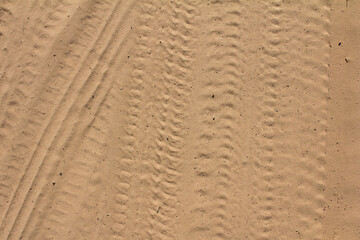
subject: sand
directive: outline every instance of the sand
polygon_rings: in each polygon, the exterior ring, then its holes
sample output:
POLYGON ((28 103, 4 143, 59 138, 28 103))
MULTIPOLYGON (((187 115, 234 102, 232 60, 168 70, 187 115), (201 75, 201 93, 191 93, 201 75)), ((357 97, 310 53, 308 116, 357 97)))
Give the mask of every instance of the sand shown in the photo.
POLYGON ((360 0, 271 1, 184 1, 38 0, 0 0, 0 239, 48 239, 203 240, 216 239, 297 240, 360 240, 360 124, 360 0))

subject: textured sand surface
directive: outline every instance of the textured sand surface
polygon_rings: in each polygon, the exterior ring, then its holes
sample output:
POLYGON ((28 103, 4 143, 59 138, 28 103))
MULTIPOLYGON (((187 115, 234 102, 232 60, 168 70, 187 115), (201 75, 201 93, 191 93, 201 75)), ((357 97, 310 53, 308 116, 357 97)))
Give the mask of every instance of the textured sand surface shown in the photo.
POLYGON ((342 0, 207 1, 95 0, 0 0, 0 239, 39 239, 210 240, 214 239, 295 240, 357 240, 360 236, 360 0, 342 0))

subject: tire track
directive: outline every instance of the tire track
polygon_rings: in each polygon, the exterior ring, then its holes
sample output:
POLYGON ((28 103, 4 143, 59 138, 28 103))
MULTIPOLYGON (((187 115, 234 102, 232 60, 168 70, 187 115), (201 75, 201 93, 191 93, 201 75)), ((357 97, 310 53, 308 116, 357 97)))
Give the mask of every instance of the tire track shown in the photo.
MULTIPOLYGON (((41 78, 39 69, 49 69, 49 62, 52 62, 54 58, 53 55, 48 56, 48 52, 54 50, 50 48, 42 53, 38 48, 44 49, 46 45, 54 45, 53 40, 63 27, 56 23, 61 20, 74 10, 74 7, 67 5, 66 8, 61 3, 52 9, 44 8, 43 10, 45 18, 39 17, 33 21, 42 27, 34 30, 35 34, 26 37, 30 40, 22 41, 24 45, 31 49, 28 53, 20 55, 15 53, 16 62, 19 64, 14 64, 12 60, 8 61, 7 66, 21 67, 21 71, 14 69, 9 73, 15 72, 15 74, 9 76, 4 74, 9 81, 6 86, 7 91, 1 102, 3 104, 1 108, 6 110, 3 117, 0 131, 2 132, 2 139, 0 148, 4 149, 1 153, 6 153, 5 149, 9 149, 17 134, 15 127, 22 130, 25 125, 21 121, 25 122, 26 112, 38 97, 39 93, 44 90, 41 83, 37 78, 41 78), (44 25, 40 22, 43 21, 50 26, 44 29, 44 25), (58 18, 50 18, 55 15, 58 18), (62 18, 61 13, 66 15, 62 18), (38 38, 38 34, 43 37, 38 38), (28 58, 32 59, 29 62, 28 58), (49 31, 53 33, 51 35, 49 31)), ((7 46, 10 50, 15 47, 7 46)), ((9 166, 5 165, 0 168, 6 168, 9 166)), ((46 71, 42 70, 42 74, 46 74, 46 71)), ((7 161, 2 161, 3 164, 7 164, 7 161)), ((29 136, 28 132, 22 132, 29 136)), ((29 24, 31 29, 34 27, 29 24)), ((7 60, 11 59, 9 55, 7 60)), ((22 17, 27 18, 26 15, 22 17)), ((7 185, 2 186, 6 188, 7 185)), ((22 51, 17 51, 21 53, 22 51)), ((3 178, 5 178, 2 173, 3 178)))
POLYGON ((182 110, 185 106, 183 97, 188 95, 183 91, 190 87, 185 80, 189 72, 188 60, 190 52, 188 48, 190 40, 182 40, 186 37, 180 33, 185 30, 183 20, 178 20, 185 14, 183 8, 190 12, 191 7, 176 4, 176 8, 161 2, 155 3, 151 1, 139 5, 140 15, 137 32, 137 49, 134 54, 130 54, 131 71, 129 80, 121 84, 125 89, 118 91, 123 96, 126 105, 119 110, 125 118, 118 134, 122 136, 119 140, 125 146, 119 151, 121 158, 118 162, 119 169, 114 169, 114 179, 120 180, 116 189, 115 199, 107 204, 111 206, 114 201, 117 208, 113 208, 114 222, 120 222, 112 227, 114 238, 118 237, 126 239, 134 238, 141 239, 166 239, 174 237, 176 231, 170 227, 176 222, 178 202, 175 192, 178 187, 175 183, 179 176, 177 167, 182 144, 179 129, 184 122, 182 110), (176 100, 167 98, 172 95, 176 96, 176 100), (175 116, 181 120, 174 120, 175 116))
MULTIPOLYGON (((21 103, 27 98, 32 98, 30 94, 28 97, 25 90, 33 81, 27 81, 26 77, 21 75, 20 80, 20 85, 16 86, 13 94, 12 94, 14 98, 9 100, 9 103, 11 103, 11 107, 5 115, 5 119, 2 123, 3 128, 8 135, 14 135, 13 139, 16 143, 16 132, 8 132, 4 129, 8 129, 14 125, 16 126, 21 119, 17 119, 16 120, 17 116, 16 112, 20 112, 24 111, 23 107, 28 108, 25 106, 17 106, 21 103), (16 100, 20 98, 22 100, 16 100), (14 121, 14 123, 11 122, 14 121)), ((11 154, 14 159, 14 161, 9 162, 4 155, 5 160, 1 162, 2 166, 1 168, 4 169, 8 168, 13 171, 20 168, 21 162, 19 162, 23 157, 21 156, 27 148, 25 139, 27 139, 34 136, 35 131, 31 132, 32 127, 30 130, 22 131, 22 135, 20 138, 18 134, 17 144, 13 143, 13 149, 14 151, 14 146, 18 148, 16 155, 11 154), (21 141, 21 143, 18 142, 21 141)), ((6 187, 8 188, 6 181, 12 179, 8 176, 13 177, 14 173, 3 172, 1 177, 3 180, 3 187, 6 188, 1 191, 7 193, 6 187)), ((23 129, 27 125, 31 124, 38 125, 33 121, 29 119, 29 122, 25 121, 23 125, 17 128, 23 129)), ((7 141, 8 145, 3 149, 9 149, 11 141, 7 141)), ((3 153, 7 153, 9 156, 9 151, 4 150, 3 153)), ((5 193, 4 198, 9 198, 5 193)), ((35 99, 34 101, 29 101, 30 103, 34 103, 35 99)), ((40 88, 43 92, 44 88, 40 88)), ((47 88, 45 91, 50 91, 47 88)), ((6 142, 5 140, 1 142, 6 142)), ((27 106, 30 108, 30 105, 27 106)))
MULTIPOLYGON (((94 192, 98 191, 100 180, 100 172, 96 170, 98 162, 104 161, 103 153, 106 148, 106 135, 108 131, 108 123, 103 113, 110 110, 109 106, 105 102, 108 97, 108 93, 104 91, 104 94, 96 94, 100 101, 98 106, 94 104, 87 105, 96 112, 89 118, 81 118, 84 120, 72 128, 80 127, 78 131, 74 130, 71 132, 80 132, 79 136, 83 136, 80 147, 79 144, 71 146, 74 140, 66 142, 61 142, 65 152, 52 157, 59 165, 53 173, 48 175, 52 176, 52 181, 60 186, 56 189, 48 184, 43 187, 47 195, 46 200, 39 196, 33 211, 25 227, 23 236, 31 236, 30 239, 47 238, 52 237, 59 238, 65 235, 71 239, 77 239, 86 236, 92 239, 97 239, 98 228, 91 223, 84 226, 84 215, 90 218, 96 219, 96 216, 89 216, 90 214, 80 209, 95 209, 90 213, 96 213, 96 204, 92 205, 94 192), (79 231, 67 231, 70 227, 79 231), (36 216, 38 210, 42 215, 36 216), (66 159, 63 165, 61 159, 66 159), (71 149, 77 147, 78 151, 71 149), (61 176, 57 174, 61 171, 61 176), (86 124, 87 128, 82 126, 86 124)), ((84 116, 88 115, 88 107, 84 107, 80 116, 84 116)))
POLYGON ((279 136, 281 141, 285 146, 281 153, 281 157, 287 162, 292 162, 292 166, 286 169, 280 169, 281 175, 289 177, 287 186, 282 182, 279 186, 280 193, 285 201, 278 202, 277 205, 284 204, 289 211, 298 213, 296 218, 287 216, 283 213, 278 216, 289 224, 286 227, 278 223, 276 227, 278 235, 283 235, 285 231, 288 236, 309 239, 323 239, 322 225, 324 200, 323 193, 325 189, 324 183, 327 125, 328 72, 329 44, 329 9, 325 1, 314 1, 310 3, 302 2, 297 5, 285 5, 284 10, 288 15, 294 16, 298 13, 298 17, 288 23, 291 30, 287 32, 288 38, 283 50, 291 49, 286 57, 288 64, 283 66, 284 70, 284 79, 294 79, 282 87, 290 93, 282 90, 283 102, 288 102, 288 106, 282 106, 279 124, 284 132, 279 136), (285 132, 289 127, 294 126, 295 136, 285 132), (286 151, 295 148, 299 150, 296 154, 286 151), (290 193, 297 197, 297 202, 293 201, 290 193), (295 174, 289 169, 297 169, 295 174), (288 59, 297 59, 292 61, 288 59), (294 144, 285 144, 290 142, 294 144))
MULTIPOLYGON (((83 29, 88 30, 88 28, 86 28, 86 27, 83 29)), ((27 191, 23 191, 20 193, 27 192, 27 191)), ((36 166, 32 164, 31 167, 36 166)), ((97 10, 101 11, 101 8, 97 10)), ((100 19, 95 19, 99 21, 100 19)), ((41 104, 37 104, 39 106, 40 105, 41 106, 41 104)), ((45 96, 44 99, 47 99, 45 96)), ((94 12, 94 11, 90 11, 90 12, 94 12)), ((78 38, 78 42, 80 39, 78 38)), ((65 68, 61 69, 64 70, 65 68)), ((78 48, 80 50, 81 48, 78 48)), ((94 28, 92 28, 93 30, 94 28)), ((60 78, 59 80, 61 80, 60 78)), ((86 33, 86 32, 83 32, 86 33)), ((51 99, 51 98, 48 98, 51 99)), ((32 129, 30 128, 30 129, 32 129)), ((96 11, 95 12, 96 12, 96 11)), ((85 25, 86 26, 86 25, 85 25)), ((65 64, 64 65, 65 65, 65 64)), ((55 88, 56 89, 56 88, 55 88)), ((36 111, 35 111, 36 112, 36 111)), ((40 163, 41 164, 41 163, 40 163)), ((23 186, 23 185, 22 185, 23 186)))
POLYGON ((242 33, 242 9, 245 4, 228 2, 220 6, 216 3, 216 11, 209 11, 204 9, 204 23, 208 26, 204 39, 204 46, 206 53, 201 62, 207 62, 201 74, 206 74, 198 88, 198 103, 202 103, 198 116, 199 125, 204 126, 203 130, 199 131, 195 127, 197 143, 194 160, 193 177, 196 184, 193 194, 195 204, 191 208, 192 216, 201 220, 190 224, 190 238, 195 239, 206 237, 212 239, 229 239, 233 238, 232 227, 229 210, 233 208, 234 198, 233 191, 234 167, 238 165, 237 132, 238 107, 241 102, 242 78, 242 71, 240 63, 244 60, 244 53, 241 47, 242 33))
POLYGON ((179 213, 179 201, 178 197, 179 187, 178 182, 181 176, 181 168, 183 164, 182 154, 184 145, 183 139, 186 115, 185 110, 188 104, 188 97, 192 79, 191 74, 193 51, 190 46, 194 40, 191 36, 194 31, 194 18, 196 10, 193 4, 173 1, 170 3, 165 4, 162 8, 163 13, 168 19, 162 27, 165 34, 162 38, 162 43, 159 52, 155 52, 156 56, 160 56, 158 64, 162 66, 160 71, 163 72, 156 90, 158 93, 156 111, 154 114, 155 124, 155 129, 154 133, 156 137, 154 148, 155 152, 151 162, 151 204, 148 210, 148 221, 150 225, 147 230, 147 239, 174 239, 176 232, 174 231, 179 213))
MULTIPOLYGON (((9 51, 0 61, 9 57, 9 63, 1 64, 0 91, 0 160, 0 239, 7 239, 205 239, 324 239, 322 224, 325 210, 324 185, 327 128, 329 8, 326 1, 250 3, 246 1, 212 1, 208 2, 160 1, 135 2, 87 1, 79 5, 64 1, 39 0, 20 11, 43 7, 45 12, 26 25, 29 38, 12 57, 9 51)), ((26 22, 27 15, 12 18, 16 23, 26 22)), ((1 46, 18 46, 7 37, 1 46)), ((23 35, 19 27, 14 34, 23 35)))
MULTIPOLYGON (((42 88, 41 81, 36 81, 40 77, 40 69, 47 69, 49 62, 53 62, 54 58, 53 54, 49 55, 55 49, 51 48, 44 49, 46 45, 53 45, 57 36, 62 30, 62 26, 57 22, 69 20, 68 15, 74 11, 74 6, 67 5, 66 7, 59 3, 58 6, 54 6, 50 9, 44 7, 43 11, 46 18, 39 17, 34 20, 25 20, 26 16, 16 12, 12 14, 12 21, 17 22, 19 17, 21 22, 31 21, 25 24, 21 31, 17 29, 12 30, 12 37, 7 39, 6 45, 2 49, 5 63, 1 64, 3 75, 2 88, 0 106, 4 113, 0 118, 1 124, 0 133, 2 153, 5 153, 9 147, 16 134, 15 126, 19 126, 24 115, 23 113, 27 110, 38 96, 35 92, 39 92, 42 88), (25 38, 20 44, 11 39, 23 36, 19 39, 25 38), (14 52, 15 49, 23 51, 14 52), (31 33, 27 32, 31 28, 31 33)), ((42 71, 43 75, 47 71, 42 71)))
POLYGON ((115 154, 110 157, 114 165, 108 172, 110 179, 115 179, 111 183, 107 193, 110 197, 107 202, 106 211, 110 213, 110 219, 105 222, 109 236, 113 239, 128 239, 134 237, 141 239, 145 239, 144 230, 147 222, 143 220, 147 217, 145 211, 148 201, 143 201, 148 190, 138 182, 146 182, 147 174, 141 174, 146 165, 142 152, 146 145, 143 140, 146 134, 143 130, 147 121, 145 118, 144 113, 147 96, 144 94, 148 81, 149 74, 148 70, 151 56, 148 54, 153 45, 152 39, 149 36, 154 27, 154 16, 150 13, 158 8, 159 3, 155 3, 150 1, 144 1, 140 4, 137 4, 134 11, 140 16, 134 24, 135 49, 129 53, 128 57, 129 71, 124 77, 121 82, 117 82, 117 90, 114 95, 117 102, 112 104, 118 107, 113 119, 114 126, 118 126, 119 131, 114 131, 116 141, 112 141, 110 146, 115 154), (124 147, 119 148, 119 143, 124 147), (134 189, 134 185, 140 187, 134 189), (119 102, 124 103, 120 105, 119 102))
POLYGON ((279 37, 279 32, 282 31, 280 24, 281 12, 279 0, 270 4, 265 4, 266 17, 263 21, 269 23, 264 25, 263 37, 265 41, 263 52, 261 56, 261 72, 264 72, 260 77, 260 86, 263 91, 261 98, 262 102, 260 109, 261 114, 258 118, 260 137, 256 138, 259 148, 257 154, 257 159, 255 162, 255 172, 258 177, 255 181, 256 186, 255 190, 257 206, 255 213, 259 222, 254 227, 250 233, 252 239, 272 239, 274 228, 274 219, 277 219, 274 199, 275 195, 274 191, 277 187, 276 176, 276 167, 274 166, 279 159, 278 152, 275 147, 278 140, 279 131, 276 120, 279 92, 277 87, 279 79, 279 69, 283 63, 281 56, 282 52, 280 48, 284 40, 279 37))
MULTIPOLYGON (((314 104, 315 99, 326 99, 326 89, 323 85, 326 81, 326 68, 324 64, 327 54, 324 50, 327 43, 322 39, 318 40, 318 35, 326 36, 327 34, 317 32, 316 28, 309 28, 309 21, 315 19, 309 16, 314 15, 313 6, 305 4, 288 4, 278 1, 266 5, 268 19, 266 24, 263 38, 267 40, 262 56, 262 89, 266 90, 263 96, 262 114, 258 120, 263 124, 259 128, 262 138, 257 140, 260 146, 259 153, 259 160, 255 162, 257 174, 262 176, 260 181, 256 183, 257 188, 258 218, 261 223, 252 230, 252 238, 257 239, 291 238, 321 239, 321 227, 318 221, 322 205, 323 171, 321 160, 324 156, 324 132, 315 140, 317 149, 308 156, 310 144, 314 143, 314 137, 305 126, 312 122, 316 126, 314 131, 325 131, 325 104, 319 104, 318 113, 302 103, 314 104), (319 49, 319 61, 311 62, 310 48, 317 49, 311 45, 316 45, 319 49), (309 31, 314 31, 314 35, 310 39, 306 36, 309 31), (305 16, 303 11, 297 12, 302 8, 307 8, 305 12, 310 14, 305 16), (298 212, 297 216, 290 216, 288 212, 298 212), (298 35, 301 31, 305 31, 305 37, 298 35), (305 69, 310 69, 304 78, 305 69), (288 88, 295 89, 290 94, 288 88), (306 26, 300 30, 298 26, 306 26), (314 67, 321 71, 313 71, 314 67), (312 83, 306 79, 314 79, 312 83), (302 111, 302 117, 297 116, 302 111), (298 113, 293 114, 296 108, 298 113), (298 47, 305 44, 304 48, 298 47)), ((316 22, 321 22, 318 17, 316 22)))
MULTIPOLYGON (((73 90, 67 93, 71 96, 72 92, 76 92, 76 89, 81 89, 80 91, 78 100, 72 102, 64 103, 62 104, 70 104, 67 109, 69 109, 65 117, 61 122, 64 129, 57 132, 61 132, 60 136, 55 135, 55 139, 50 148, 59 151, 62 149, 68 149, 69 146, 78 146, 80 139, 80 137, 85 135, 84 131, 91 123, 91 119, 95 118, 98 113, 94 116, 88 112, 96 112, 103 103, 104 100, 110 90, 112 83, 109 73, 111 67, 114 63, 112 56, 118 56, 121 49, 122 43, 127 35, 126 33, 118 35, 120 25, 128 12, 127 9, 131 8, 131 2, 129 2, 123 9, 115 14, 118 23, 109 23, 106 25, 106 35, 102 36, 99 42, 100 46, 105 41, 110 41, 103 50, 103 53, 94 53, 94 55, 99 54, 99 59, 89 76, 83 75, 85 81, 83 87, 71 87, 73 90), (80 118, 82 122, 76 123, 79 116, 85 116, 80 118), (76 122, 74 126, 66 124, 64 123, 71 123, 76 122), (117 40, 121 43, 118 47, 117 40), (105 64, 105 58, 109 64, 105 64), (118 51, 114 49, 117 45, 118 51), (117 31, 115 34, 110 31, 117 31), (117 37, 108 38, 112 36, 114 35, 117 37), (80 110, 80 115, 76 115, 80 110)), ((84 150, 84 154, 88 153, 89 157, 92 156, 92 160, 81 157, 79 162, 75 161, 74 165, 83 165, 91 169, 92 163, 96 162, 99 157, 98 155, 92 153, 93 149, 84 150)), ((56 159, 58 156, 53 156, 48 152, 49 158, 54 157, 56 158, 45 162, 50 164, 47 168, 45 164, 40 164, 44 169, 51 168, 51 165, 57 166, 61 159, 56 159)), ((43 184, 34 183, 33 189, 38 185, 43 185, 44 187, 47 173, 39 171, 43 176, 41 177, 43 184)), ((38 191, 32 191, 33 195, 32 200, 33 198, 35 203, 42 189, 40 187, 38 191)), ((84 182, 88 177, 91 182, 91 177, 80 175, 77 179, 84 182)), ((99 145, 103 144, 103 142, 94 141, 99 145)), ((75 174, 69 171, 68 175, 75 174)), ((67 158, 72 158, 70 153, 67 158)), ((73 189, 73 193, 78 190, 73 189)), ((82 201, 78 198, 77 198, 80 203, 82 201)), ((80 79, 77 83, 81 83, 80 79)), ((71 97, 67 98, 63 99, 71 99, 71 97)), ((66 191, 63 195, 67 195, 66 191)), ((116 12, 114 9, 112 13, 116 12)))

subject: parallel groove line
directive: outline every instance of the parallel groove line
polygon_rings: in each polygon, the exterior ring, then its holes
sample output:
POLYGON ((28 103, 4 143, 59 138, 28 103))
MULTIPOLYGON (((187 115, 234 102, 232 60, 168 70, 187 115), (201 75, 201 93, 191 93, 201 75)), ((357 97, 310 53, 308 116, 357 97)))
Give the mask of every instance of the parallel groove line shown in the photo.
MULTIPOLYGON (((80 66, 79 71, 77 74, 79 74, 79 73, 81 69, 82 71, 83 67, 81 67, 80 66)), ((89 53, 90 54, 94 54, 91 50, 89 53)), ((103 35, 99 35, 99 39, 101 37, 103 37, 103 35)), ((114 8, 112 13, 113 15, 114 12, 114 8)), ((96 45, 97 44, 93 45, 96 46, 96 45)), ((101 33, 101 32, 100 31, 100 33, 101 33)), ((85 63, 85 62, 84 61, 84 63, 85 63)), ((83 65, 82 64, 82 66, 83 66, 83 65)), ((19 186, 20 186, 20 185, 19 184, 19 186)))

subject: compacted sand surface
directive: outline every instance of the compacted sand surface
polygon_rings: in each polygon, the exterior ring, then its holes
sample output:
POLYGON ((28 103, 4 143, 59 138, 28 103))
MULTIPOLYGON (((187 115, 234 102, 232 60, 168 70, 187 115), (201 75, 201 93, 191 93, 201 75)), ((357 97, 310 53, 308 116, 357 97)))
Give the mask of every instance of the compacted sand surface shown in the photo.
POLYGON ((0 0, 0 239, 54 239, 195 240, 298 240, 360 240, 360 21, 360 0, 316 0, 312 1, 278 0, 269 1, 185 0, 181 1, 133 0, 0 0))

